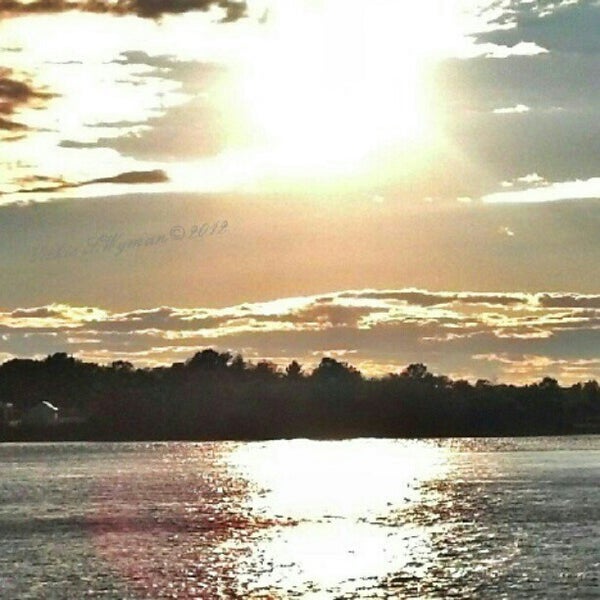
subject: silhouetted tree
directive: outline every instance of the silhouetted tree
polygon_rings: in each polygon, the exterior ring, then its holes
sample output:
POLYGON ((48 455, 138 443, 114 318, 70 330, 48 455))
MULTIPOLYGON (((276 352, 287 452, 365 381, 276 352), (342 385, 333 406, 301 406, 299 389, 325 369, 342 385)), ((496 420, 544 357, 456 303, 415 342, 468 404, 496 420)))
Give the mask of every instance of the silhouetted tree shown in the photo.
POLYGON ((245 370, 247 366, 241 354, 237 354, 232 361, 229 367, 230 371, 237 375, 242 375, 245 370))
POLYGON ((335 359, 328 357, 324 357, 318 366, 313 372, 311 376, 316 380, 323 381, 356 381, 360 379, 360 372, 352 366, 344 362, 340 362, 335 359))
POLYGON ((134 370, 134 366, 131 362, 120 360, 116 360, 118 361, 113 361, 111 364, 111 368, 116 371, 119 371, 130 372, 134 370))
POLYGON ((422 363, 411 363, 402 371, 401 375, 408 378, 412 380, 423 380, 429 375, 427 367, 422 363))
POLYGON ((230 353, 228 352, 219 353, 212 349, 205 349, 204 351, 198 352, 186 363, 189 368, 200 370, 211 371, 215 371, 226 368, 232 357, 230 353))
POLYGON ((297 361, 293 360, 292 362, 288 364, 285 370, 287 378, 291 380, 297 380, 303 378, 302 367, 297 361))
POLYGON ((484 389, 488 388, 492 385, 490 381, 486 379, 477 379, 475 386, 476 389, 484 389))
POLYGON ((277 373, 277 365, 270 361, 262 360, 257 363, 252 369, 253 376, 264 380, 272 379, 276 377, 277 373))
POLYGON ((543 390, 556 391, 560 389, 557 380, 551 377, 546 376, 542 379, 538 385, 539 388, 543 390))

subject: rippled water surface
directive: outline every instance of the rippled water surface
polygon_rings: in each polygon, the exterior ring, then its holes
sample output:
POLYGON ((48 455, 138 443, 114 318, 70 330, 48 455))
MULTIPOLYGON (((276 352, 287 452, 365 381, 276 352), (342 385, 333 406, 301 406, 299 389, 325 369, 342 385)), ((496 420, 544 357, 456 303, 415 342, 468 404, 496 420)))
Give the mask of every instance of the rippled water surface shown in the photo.
POLYGON ((306 440, 240 443, 0 444, 0 598, 8 599, 270 598, 600 598, 600 437, 468 440, 359 440, 324 442, 306 440))

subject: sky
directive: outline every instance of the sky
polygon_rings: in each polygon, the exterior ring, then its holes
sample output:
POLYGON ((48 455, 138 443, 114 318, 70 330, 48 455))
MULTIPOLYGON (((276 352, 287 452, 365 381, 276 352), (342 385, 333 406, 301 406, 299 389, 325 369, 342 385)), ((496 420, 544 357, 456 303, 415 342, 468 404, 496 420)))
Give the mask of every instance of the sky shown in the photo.
POLYGON ((325 355, 349 362, 371 377, 400 371, 410 362, 423 362, 434 372, 457 378, 528 384, 550 375, 565 385, 600 377, 600 99, 600 2, 580 0, 370 0, 0 0, 0 361, 62 352, 103 363, 125 359, 140 367, 182 362, 204 347, 241 353, 250 360, 269 359, 282 366, 297 358, 309 372, 325 355))

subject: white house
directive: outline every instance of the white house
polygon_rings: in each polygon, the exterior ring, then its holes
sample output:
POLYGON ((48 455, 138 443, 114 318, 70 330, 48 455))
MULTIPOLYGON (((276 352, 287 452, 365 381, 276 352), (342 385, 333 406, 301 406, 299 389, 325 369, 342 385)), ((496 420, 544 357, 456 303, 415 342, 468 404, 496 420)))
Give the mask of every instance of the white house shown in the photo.
POLYGON ((46 401, 42 401, 35 405, 24 414, 21 420, 21 425, 32 426, 48 426, 56 423, 58 419, 58 408, 46 401))

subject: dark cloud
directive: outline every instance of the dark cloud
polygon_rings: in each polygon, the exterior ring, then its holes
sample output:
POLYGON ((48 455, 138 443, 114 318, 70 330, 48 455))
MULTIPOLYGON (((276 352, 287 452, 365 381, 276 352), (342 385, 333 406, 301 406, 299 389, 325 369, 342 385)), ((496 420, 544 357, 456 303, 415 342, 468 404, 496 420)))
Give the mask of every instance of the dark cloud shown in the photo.
POLYGON ((0 15, 7 17, 28 14, 58 13, 74 10, 94 13, 120 15, 134 14, 144 18, 158 18, 165 14, 180 14, 195 11, 205 11, 214 6, 220 7, 225 11, 224 22, 233 21, 244 17, 246 13, 246 3, 242 1, 230 0, 118 0, 111 2, 100 0, 73 1, 65 0, 35 0, 31 2, 22 2, 18 0, 0 0, 0 15))
POLYGON ((339 296, 343 298, 367 298, 377 300, 389 300, 403 302, 424 306, 434 306, 443 304, 447 304, 452 301, 452 295, 437 294, 419 290, 393 291, 362 290, 362 291, 344 293, 339 296))
POLYGON ((44 318, 61 317, 62 313, 54 309, 47 307, 35 307, 37 308, 16 309, 11 313, 11 317, 16 318, 44 318))
POLYGON ((527 301, 527 297, 522 294, 505 294, 461 292, 452 293, 444 292, 430 292, 422 290, 378 291, 374 289, 341 293, 339 297, 344 298, 366 298, 378 300, 392 300, 425 307, 447 305, 453 302, 460 302, 466 304, 484 304, 492 306, 509 306, 523 303, 527 301))
POLYGON ((152 56, 141 50, 124 51, 114 62, 116 64, 126 65, 131 64, 140 64, 153 67, 160 71, 165 69, 170 70, 178 63, 173 56, 167 55, 152 56))
POLYGON ((158 170, 125 172, 115 176, 102 178, 93 179, 80 185, 85 185, 89 184, 102 183, 130 184, 151 183, 161 183, 169 181, 167 174, 163 170, 157 169, 158 170))
POLYGON ((222 21, 223 22, 233 22, 245 17, 246 13, 247 7, 245 2, 229 2, 225 3, 220 3, 225 6, 226 14, 222 21))
POLYGON ((321 327, 333 326, 334 327, 356 327, 360 319, 375 311, 375 309, 367 307, 347 306, 324 303, 317 302, 300 310, 296 311, 291 315, 286 315, 281 319, 298 324, 317 324, 321 327))
POLYGON ((60 147, 76 149, 93 148, 98 147, 98 144, 94 142, 81 142, 70 140, 63 140, 58 144, 60 147))
POLYGON ((538 299, 540 305, 547 308, 583 308, 600 309, 600 295, 563 294, 541 294, 538 299))
POLYGON ((169 181, 168 175, 162 170, 161 169, 146 171, 136 171, 124 172, 114 176, 93 179, 81 182, 71 182, 61 179, 42 176, 36 176, 26 181, 20 181, 23 186, 33 181, 38 182, 42 181, 50 183, 50 185, 38 185, 34 187, 24 187, 17 192, 20 193, 49 193, 71 188, 79 188, 87 185, 108 183, 113 184, 128 184, 126 185, 161 183, 169 181))
POLYGON ((226 318, 212 315, 207 311, 200 309, 192 311, 182 311, 172 307, 161 307, 153 309, 137 310, 125 313, 113 315, 109 320, 95 320, 89 323, 88 329, 94 333, 107 332, 122 334, 151 330, 165 331, 193 331, 205 328, 216 328, 224 325, 226 318))
POLYGON ((12 132, 21 132, 26 131, 29 129, 26 125, 10 120, 5 119, 0 116, 0 130, 12 132))
POLYGON ((0 113, 7 114, 11 114, 14 110, 15 106, 26 103, 32 98, 38 95, 28 83, 13 78, 11 69, 0 69, 0 113))
POLYGON ((527 296, 523 294, 475 294, 468 292, 456 293, 456 300, 468 304, 483 304, 493 306, 511 306, 526 303, 527 301, 527 296))
POLYGON ((36 88, 32 83, 15 74, 11 69, 0 67, 0 141, 11 141, 19 139, 30 129, 27 125, 1 115, 12 115, 21 108, 28 106, 39 107, 55 95, 44 90, 36 88))
MULTIPOLYGON (((531 3, 514 0, 505 15, 513 26, 512 28, 493 31, 479 36, 478 41, 512 46, 520 42, 531 42, 553 51, 596 54, 600 49, 600 38, 598 34, 600 27, 600 5, 592 0, 580 0, 579 2, 559 5, 555 2, 540 1, 531 3)), ((505 24, 499 21, 500 25, 505 24)))
POLYGON ((35 88, 31 82, 19 78, 11 69, 0 67, 0 113, 5 114, 12 114, 18 106, 29 104, 36 100, 45 100, 53 97, 53 94, 43 90, 35 88))

